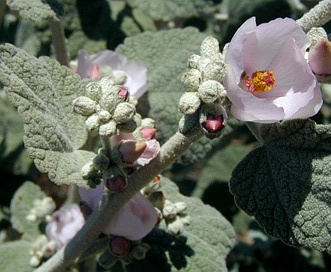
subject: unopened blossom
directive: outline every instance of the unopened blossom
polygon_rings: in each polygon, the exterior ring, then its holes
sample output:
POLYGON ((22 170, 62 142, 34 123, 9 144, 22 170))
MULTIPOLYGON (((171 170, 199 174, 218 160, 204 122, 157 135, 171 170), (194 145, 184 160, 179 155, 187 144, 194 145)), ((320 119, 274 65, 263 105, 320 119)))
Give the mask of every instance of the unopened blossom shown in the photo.
POLYGON ((69 205, 63 205, 59 210, 55 211, 52 215, 52 220, 47 224, 45 232, 49 240, 53 240, 57 243, 57 247, 60 248, 67 244, 76 234, 81 228, 85 222, 83 215, 80 210, 79 206, 76 204, 71 204, 69 205))
POLYGON ((137 98, 141 97, 147 90, 147 70, 145 66, 140 63, 133 61, 128 60, 125 56, 110 50, 105 50, 98 53, 90 55, 84 50, 79 50, 78 55, 78 60, 77 73, 83 78, 87 78, 96 79, 111 74, 119 78, 123 77, 125 81, 123 85, 129 89, 130 95, 134 96, 137 98))
POLYGON ((231 111, 235 118, 245 121, 251 121, 261 123, 268 123, 297 118, 307 118, 316 114, 322 106, 322 98, 319 85, 310 67, 304 57, 305 52, 309 45, 309 41, 303 31, 294 20, 288 18, 275 20, 256 26, 255 18, 250 18, 238 29, 231 41, 225 56, 225 62, 228 66, 228 72, 225 77, 224 82, 229 98, 232 103, 231 111))
POLYGON ((308 60, 311 67, 313 71, 316 75, 331 75, 331 42, 326 39, 324 39, 316 44, 310 51, 308 60))
MULTIPOLYGON (((106 234, 111 234, 117 236, 121 236, 126 238, 130 240, 138 240, 142 238, 150 232, 154 227, 157 221, 157 213, 153 205, 149 201, 149 200, 140 193, 138 193, 121 209, 103 231, 106 234)), ((80 188, 79 193, 83 201, 89 205, 93 211, 97 209, 99 202, 102 197, 103 193, 103 186, 102 184, 93 189, 86 189, 80 188)))

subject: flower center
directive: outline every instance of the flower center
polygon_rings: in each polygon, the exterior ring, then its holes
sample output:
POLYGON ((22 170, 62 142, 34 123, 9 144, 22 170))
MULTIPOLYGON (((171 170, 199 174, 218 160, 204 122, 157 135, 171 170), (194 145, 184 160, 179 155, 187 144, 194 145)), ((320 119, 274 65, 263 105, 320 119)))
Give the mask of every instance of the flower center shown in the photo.
POLYGON ((246 86, 250 92, 254 93, 267 92, 271 90, 274 87, 276 80, 275 76, 273 71, 265 70, 261 70, 263 71, 255 71, 252 75, 251 77, 247 76, 245 78, 246 86))

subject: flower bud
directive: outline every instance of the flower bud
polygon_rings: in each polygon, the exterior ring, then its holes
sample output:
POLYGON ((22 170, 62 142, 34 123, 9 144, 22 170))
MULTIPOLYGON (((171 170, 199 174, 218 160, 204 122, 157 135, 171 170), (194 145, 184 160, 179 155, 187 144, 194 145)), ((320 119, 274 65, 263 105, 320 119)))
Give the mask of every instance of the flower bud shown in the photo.
POLYGON ((93 100, 87 97, 83 96, 76 98, 73 102, 74 111, 79 114, 84 116, 88 116, 95 112, 96 106, 96 102, 93 100))
MULTIPOLYGON (((165 204, 165 199, 164 194, 160 191, 156 191, 158 192, 152 192, 148 197, 149 201, 153 204, 153 206, 159 209, 160 210, 162 210, 165 204)), ((168 211, 169 210, 166 210, 166 214, 168 211)))
POLYGON ((181 213, 187 209, 187 204, 184 202, 177 202, 173 205, 175 205, 177 214, 181 213))
POLYGON ((115 122, 120 124, 125 123, 131 120, 132 120, 133 117, 136 111, 135 106, 127 102, 123 102, 123 103, 118 104, 114 110, 113 119, 115 122))
POLYGON ((162 212, 164 217, 169 219, 171 218, 175 218, 177 214, 176 206, 171 202, 169 200, 165 200, 164 205, 162 212))
POLYGON ((132 163, 138 159, 144 151, 145 150, 147 145, 146 143, 141 141, 127 140, 128 141, 123 141, 120 145, 118 149, 121 155, 122 161, 126 163, 132 163))
POLYGON ((196 69, 198 67, 198 63, 201 57, 198 55, 194 55, 196 54, 192 55, 188 58, 187 64, 189 68, 196 69))
POLYGON ((94 82, 91 82, 87 84, 85 88, 86 94, 86 96, 90 98, 95 101, 99 101, 100 98, 102 94, 102 91, 101 86, 94 82))
POLYGON ((181 81, 185 86, 187 90, 188 91, 193 92, 197 91, 200 83, 201 83, 202 79, 201 73, 199 70, 195 69, 191 69, 191 70, 183 74, 181 78, 181 81))
POLYGON ((102 89, 102 93, 104 93, 111 89, 115 84, 115 81, 113 76, 107 76, 109 77, 105 77, 101 78, 101 79, 98 83, 98 84, 101 88, 102 89))
POLYGON ((308 62, 311 67, 314 74, 319 75, 331 75, 331 42, 330 42, 326 39, 324 39, 316 44, 311 50, 309 54, 308 62))
POLYGON ((123 192, 123 191, 126 186, 127 182, 125 177, 124 176, 124 175, 118 167, 114 166, 113 166, 104 171, 103 176, 104 184, 106 189, 107 189, 111 192, 115 193, 119 193, 123 192))
POLYGON ((142 138, 143 138, 147 140, 154 139, 156 135, 157 129, 156 129, 152 127, 145 127, 143 128, 139 131, 142 138))
POLYGON ((207 80, 200 85, 198 91, 198 97, 205 103, 212 103, 216 101, 217 99, 221 98, 223 94, 225 91, 223 85, 217 81, 213 80, 207 80))
POLYGON ((133 247, 131 252, 133 257, 138 260, 140 260, 144 259, 148 250, 150 249, 148 245, 146 244, 139 244, 133 247))
POLYGON ((94 136, 98 134, 98 132, 100 124, 100 120, 97 114, 93 114, 87 118, 85 122, 85 126, 88 131, 94 136))
POLYGON ((118 96, 121 97, 123 97, 124 101, 128 101, 129 95, 129 91, 125 88, 121 88, 118 92, 118 96))
POLYGON ((93 166, 96 170, 103 171, 107 169, 109 165, 110 161, 110 160, 106 155, 102 154, 97 154, 93 160, 93 166))
POLYGON ((104 124, 100 125, 99 131, 99 135, 102 136, 107 136, 109 137, 115 135, 117 130, 115 121, 110 121, 104 124))
POLYGON ((146 117, 148 118, 145 118, 141 119, 141 126, 144 127, 155 127, 155 123, 154 119, 150 118, 146 117))
POLYGON ((105 181, 105 187, 110 191, 114 193, 119 193, 123 192, 124 189, 126 185, 126 180, 124 179, 120 176, 113 176, 115 177, 107 178, 105 181))
POLYGON ((169 220, 167 220, 167 228, 172 234, 177 235, 181 234, 184 230, 184 225, 180 219, 181 218, 177 217, 176 218, 169 220))
POLYGON ((218 55, 219 51, 219 44, 218 40, 211 36, 207 36, 202 42, 200 49, 200 53, 201 55, 212 59, 213 58, 218 55))
POLYGON ((114 76, 115 80, 115 84, 118 85, 123 85, 125 84, 127 80, 127 76, 126 73, 121 71, 122 72, 117 72, 114 76))
POLYGON ((98 118, 99 116, 100 121, 104 123, 109 121, 111 117, 111 115, 108 111, 104 110, 101 110, 97 112, 98 118))
POLYGON ((212 133, 216 133, 223 129, 223 117, 222 115, 216 116, 212 115, 208 115, 206 121, 202 124, 205 129, 212 133))
POLYGON ((131 246, 131 242, 125 238, 123 237, 118 236, 111 238, 109 241, 108 247, 111 254, 115 255, 113 256, 121 257, 125 256, 130 252, 131 246))
POLYGON ((196 92, 185 92, 181 97, 179 101, 179 108, 180 112, 186 115, 190 115, 193 114, 199 109, 201 102, 196 92))

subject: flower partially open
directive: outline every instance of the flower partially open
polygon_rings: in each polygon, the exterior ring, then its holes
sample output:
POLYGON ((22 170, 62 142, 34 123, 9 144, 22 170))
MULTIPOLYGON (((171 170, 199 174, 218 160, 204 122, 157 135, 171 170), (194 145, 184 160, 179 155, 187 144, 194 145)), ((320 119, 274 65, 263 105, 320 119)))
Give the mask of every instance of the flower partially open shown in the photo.
POLYGON ((88 78, 95 79, 105 75, 102 74, 103 70, 116 76, 126 78, 124 85, 129 89, 130 95, 134 96, 137 98, 141 97, 147 90, 147 70, 145 66, 135 61, 130 61, 124 56, 120 54, 110 50, 106 50, 102 51, 97 54, 88 55, 87 51, 79 50, 78 55, 78 60, 77 73, 83 78, 88 78))
POLYGON ((48 239, 53 240, 57 243, 57 247, 60 248, 67 244, 76 234, 81 228, 85 222, 83 215, 80 210, 79 206, 76 204, 72 204, 70 205, 63 205, 59 210, 55 211, 52 215, 52 219, 47 225, 45 231, 48 239))
POLYGON ((322 106, 322 98, 319 85, 304 57, 304 53, 309 45, 309 41, 303 31, 294 20, 288 18, 275 20, 256 26, 255 18, 250 18, 238 29, 231 41, 225 56, 225 62, 228 66, 228 72, 225 77, 224 82, 229 98, 232 103, 231 111, 235 118, 245 121, 251 121, 261 123, 270 123, 288 119, 307 118, 316 114, 322 106))
MULTIPOLYGON (((110 234, 124 237, 130 240, 138 240, 142 238, 148 234, 154 227, 157 221, 157 214, 156 210, 146 197, 145 197, 140 193, 138 193, 121 209, 113 219, 107 226, 103 231, 106 234, 110 234)), ((101 198, 103 193, 103 186, 102 184, 93 189, 86 189, 80 188, 79 193, 83 201, 84 201, 90 206, 92 210, 96 209, 101 198)))

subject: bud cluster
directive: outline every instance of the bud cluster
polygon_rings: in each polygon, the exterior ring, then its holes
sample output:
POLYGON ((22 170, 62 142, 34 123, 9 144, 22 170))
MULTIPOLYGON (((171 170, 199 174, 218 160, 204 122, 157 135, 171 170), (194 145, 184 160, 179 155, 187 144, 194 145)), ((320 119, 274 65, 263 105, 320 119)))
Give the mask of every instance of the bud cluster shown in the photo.
POLYGON ((33 267, 38 267, 43 261, 44 260, 52 256, 57 250, 57 246, 55 241, 49 241, 45 235, 41 235, 33 242, 31 246, 30 253, 31 258, 30 259, 30 265, 33 267))
POLYGON ((56 206, 56 205, 52 198, 50 197, 45 197, 42 199, 35 199, 33 202, 33 206, 30 210, 25 219, 31 222, 35 222, 39 220, 43 220, 46 219, 46 221, 51 218, 50 217, 51 213, 55 210, 56 206))
POLYGON ((110 236, 107 243, 108 249, 99 256, 98 263, 105 269, 109 269, 113 267, 117 262, 121 262, 123 265, 127 265, 131 263, 134 259, 141 260, 145 258, 147 252, 150 248, 148 244, 140 242, 141 240, 136 241, 132 241, 120 236, 110 236))
POLYGON ((106 152, 105 148, 100 148, 97 155, 88 163, 84 166, 81 171, 83 179, 85 179, 90 187, 94 187, 99 184, 103 179, 105 187, 111 192, 120 193, 124 190, 127 183, 127 175, 131 173, 139 164, 142 159, 142 163, 150 158, 145 158, 143 155, 146 150, 149 151, 150 148, 154 148, 154 144, 157 144, 157 148, 159 148, 159 143, 154 138, 157 130, 154 127, 154 122, 151 118, 141 119, 138 127, 131 133, 120 133, 109 138, 109 143, 112 147, 110 151, 106 152))
POLYGON ((219 51, 219 43, 215 38, 208 36, 202 43, 200 50, 200 55, 193 55, 188 58, 188 66, 191 70, 183 74, 181 81, 186 86, 186 91, 181 97, 179 103, 179 109, 184 115, 180 121, 179 125, 181 133, 188 135, 194 133, 198 129, 202 129, 208 138, 214 138, 220 136, 221 132, 227 121, 227 116, 226 107, 228 103, 226 91, 221 83, 225 73, 225 67, 222 54, 219 51))
POLYGON ((185 202, 178 202, 174 203, 167 199, 162 191, 162 188, 160 182, 160 177, 158 176, 152 181, 150 185, 143 188, 142 193, 144 193, 157 210, 159 215, 159 224, 163 219, 168 229, 172 234, 177 235, 183 233, 185 226, 189 225, 191 220, 190 216, 186 214, 187 206, 185 202))
POLYGON ((91 135, 110 136, 117 135, 119 131, 126 132, 133 132, 141 123, 141 116, 136 113, 135 101, 130 99, 129 91, 123 85, 117 85, 114 77, 111 76, 102 78, 99 82, 90 82, 86 87, 86 95, 76 98, 73 102, 73 108, 76 113, 87 117, 84 125, 91 135))

